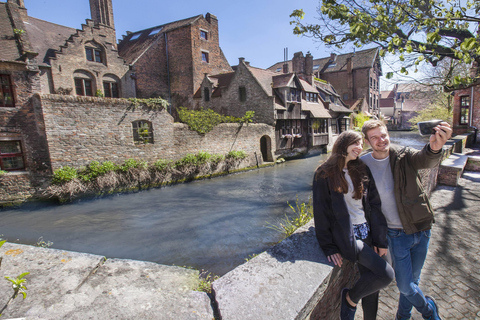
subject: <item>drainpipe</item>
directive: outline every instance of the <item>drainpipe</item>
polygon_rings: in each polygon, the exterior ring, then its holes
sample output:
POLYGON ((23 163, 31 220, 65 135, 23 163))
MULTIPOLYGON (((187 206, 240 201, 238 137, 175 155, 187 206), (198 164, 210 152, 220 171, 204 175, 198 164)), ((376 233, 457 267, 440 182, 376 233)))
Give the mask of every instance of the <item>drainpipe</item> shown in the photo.
POLYGON ((170 80, 169 63, 168 44, 167 32, 165 32, 164 35, 166 51, 166 55, 167 71, 167 77, 168 93, 169 111, 169 112, 172 116, 171 103, 171 89, 170 80))
POLYGON ((471 99, 470 103, 469 118, 469 126, 472 127, 473 110, 473 105, 474 101, 473 96, 474 98, 474 94, 473 85, 471 88, 471 99))

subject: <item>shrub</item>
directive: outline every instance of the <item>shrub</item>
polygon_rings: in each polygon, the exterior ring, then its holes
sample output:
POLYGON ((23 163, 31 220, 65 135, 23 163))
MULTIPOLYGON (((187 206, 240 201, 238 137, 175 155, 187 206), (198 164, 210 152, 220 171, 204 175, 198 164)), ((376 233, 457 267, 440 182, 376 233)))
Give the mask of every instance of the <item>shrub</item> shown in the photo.
POLYGON ((244 151, 230 151, 225 157, 226 159, 239 160, 245 159, 247 157, 247 153, 244 151))
POLYGON ((162 159, 161 159, 154 162, 153 167, 155 169, 159 171, 163 171, 167 169, 172 163, 173 162, 168 160, 162 159))
POLYGON ((201 151, 195 155, 196 157, 196 163, 197 165, 201 165, 207 163, 210 159, 213 156, 207 152, 201 151))
POLYGON ((232 116, 227 116, 221 115, 211 109, 192 110, 182 107, 178 107, 177 112, 181 122, 187 124, 191 130, 197 131, 198 133, 202 134, 206 133, 210 131, 217 125, 221 123, 235 123, 252 122, 255 114, 254 111, 247 111, 245 116, 241 118, 237 118, 232 116))
POLYGON ((67 166, 58 169, 54 171, 52 181, 52 183, 57 184, 62 184, 70 181, 77 178, 78 176, 77 169, 67 166))
POLYGON ((137 168, 144 169, 148 168, 148 164, 145 162, 141 162, 134 159, 128 159, 124 161, 124 164, 119 166, 118 169, 121 171, 126 172, 130 170, 132 168, 137 168))
POLYGON ((79 173, 79 177, 84 181, 91 181, 95 179, 99 176, 104 175, 109 172, 114 171, 118 168, 117 167, 114 163, 110 161, 106 161, 101 164, 97 161, 92 161, 86 168, 79 173))

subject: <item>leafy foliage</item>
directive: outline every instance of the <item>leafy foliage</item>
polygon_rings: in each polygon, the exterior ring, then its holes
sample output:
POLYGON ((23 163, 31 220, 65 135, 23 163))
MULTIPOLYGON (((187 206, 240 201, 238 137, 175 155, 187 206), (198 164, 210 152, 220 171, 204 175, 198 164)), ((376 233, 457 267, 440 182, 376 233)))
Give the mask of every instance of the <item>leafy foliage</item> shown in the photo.
POLYGON ((169 105, 168 101, 159 97, 157 98, 142 99, 134 98, 130 98, 127 100, 131 102, 134 109, 140 105, 144 105, 151 109, 156 110, 161 110, 166 109, 169 105))
MULTIPOLYGON (((23 278, 30 273, 26 272, 21 274, 15 278, 10 278, 12 277, 5 276, 5 279, 11 282, 12 284, 13 294, 6 303, 0 310, 0 316, 1 316, 11 302, 20 294, 24 297, 22 298, 25 299, 27 295, 26 290, 27 292, 26 282, 27 280, 23 278)), ((6 240, 2 240, 4 241, 0 241, 0 247, 2 247, 6 242, 6 240)), ((0 258, 0 266, 1 264, 2 258, 0 258)))
POLYGON ((354 117, 353 121, 354 129, 357 131, 361 131, 361 129, 365 121, 369 120, 370 118, 369 116, 362 112, 353 115, 354 117))
POLYGON ((283 233, 287 237, 291 235, 299 228, 304 225, 308 222, 313 218, 313 209, 311 197, 307 203, 299 203, 298 195, 294 206, 287 202, 287 203, 294 213, 290 218, 286 213, 284 218, 276 225, 267 222, 267 227, 272 229, 283 233))
POLYGON ((409 120, 409 122, 412 126, 413 130, 418 130, 416 124, 421 121, 426 121, 434 119, 440 119, 452 124, 453 115, 452 111, 445 107, 437 103, 433 103, 425 108, 419 111, 417 115, 409 120))
POLYGON ((255 114, 254 111, 247 111, 244 117, 240 118, 229 116, 221 115, 211 109, 191 110, 180 106, 177 110, 181 122, 187 124, 190 129, 202 134, 209 132, 217 125, 223 123, 247 123, 252 122, 255 114))
POLYGON ((200 274, 200 282, 197 288, 196 287, 196 291, 206 292, 207 293, 211 293, 212 291, 212 282, 220 278, 219 277, 219 276, 213 274, 202 270, 200 274))
MULTIPOLYGON (((480 20, 480 2, 472 0, 459 1, 455 0, 370 0, 366 1, 346 0, 321 0, 318 12, 320 16, 320 24, 303 23, 305 12, 301 9, 293 11, 290 17, 294 19, 290 22, 294 27, 293 33, 299 35, 306 35, 327 44, 341 48, 348 44, 352 44, 358 47, 375 44, 381 47, 380 55, 384 57, 385 53, 398 54, 399 59, 407 64, 400 69, 402 73, 407 74, 409 66, 416 66, 426 62, 434 66, 445 58, 460 60, 467 64, 474 62, 480 63, 480 44, 478 40, 478 31, 480 20), (407 60, 407 56, 412 59, 407 60)), ((459 76, 455 76, 450 79, 452 85, 471 82, 472 79, 459 76)))
POLYGON ((7 173, 8 173, 8 171, 0 170, 0 177, 7 173))
POLYGON ((68 166, 64 166, 54 171, 52 181, 53 184, 62 184, 70 181, 77 178, 78 174, 77 169, 68 166))
POLYGON ((227 159, 244 159, 248 156, 246 152, 244 151, 238 151, 232 150, 234 151, 230 151, 225 157, 227 159))

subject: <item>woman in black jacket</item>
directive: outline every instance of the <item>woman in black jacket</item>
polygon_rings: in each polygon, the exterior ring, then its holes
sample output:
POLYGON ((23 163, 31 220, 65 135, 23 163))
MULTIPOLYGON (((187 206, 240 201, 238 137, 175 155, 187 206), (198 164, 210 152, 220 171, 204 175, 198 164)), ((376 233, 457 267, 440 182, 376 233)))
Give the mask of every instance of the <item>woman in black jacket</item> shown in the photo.
POLYGON ((330 157, 321 165, 316 170, 313 183, 313 199, 314 217, 317 239, 329 262, 341 267, 344 258, 357 263, 360 274, 360 278, 351 289, 342 289, 340 320, 354 319, 357 304, 361 298, 365 320, 376 319, 378 304, 378 291, 386 286, 394 279, 394 272, 391 266, 382 258, 387 252, 387 226, 385 218, 381 211, 381 201, 372 176, 368 168, 358 157, 362 151, 362 137, 359 133, 352 131, 344 131, 335 142, 330 157))

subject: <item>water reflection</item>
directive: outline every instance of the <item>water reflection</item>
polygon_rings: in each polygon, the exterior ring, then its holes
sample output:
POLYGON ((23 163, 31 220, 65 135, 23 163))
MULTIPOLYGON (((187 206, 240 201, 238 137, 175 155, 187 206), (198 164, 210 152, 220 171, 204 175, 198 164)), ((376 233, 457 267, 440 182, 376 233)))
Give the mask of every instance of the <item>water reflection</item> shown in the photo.
POLYGON ((225 273, 242 263, 251 254, 261 252, 280 240, 282 235, 275 231, 265 227, 266 222, 275 223, 291 211, 286 202, 294 203, 297 195, 301 201, 306 201, 310 195, 313 171, 325 155, 319 155, 303 159, 290 161, 276 166, 208 180, 199 181, 129 194, 117 195, 91 201, 82 201, 66 205, 43 205, 37 204, 1 212, 0 235, 12 242, 34 244, 41 235, 45 240, 54 242, 54 248, 105 255, 110 258, 126 258, 151 261, 169 265, 191 266, 200 269, 206 269, 220 275, 225 273))
MULTIPOLYGON (((291 211, 286 202, 294 203, 297 197, 304 202, 310 197, 313 173, 318 164, 325 159, 326 155, 316 155, 308 158, 290 161, 276 166, 208 180, 198 181, 135 193, 116 195, 92 201, 81 201, 66 205, 33 204, 14 210, 1 211, 0 235, 12 242, 34 244, 42 235, 44 240, 54 242, 54 248, 104 255, 109 258, 124 258, 151 261, 169 265, 190 266, 222 275, 242 263, 249 255, 261 252, 280 240, 282 235, 275 231, 265 227, 266 222, 276 223, 291 211)), ((391 141, 421 148, 425 142, 415 133, 391 132, 391 141)))

